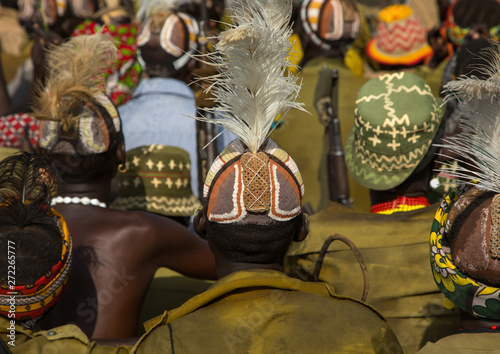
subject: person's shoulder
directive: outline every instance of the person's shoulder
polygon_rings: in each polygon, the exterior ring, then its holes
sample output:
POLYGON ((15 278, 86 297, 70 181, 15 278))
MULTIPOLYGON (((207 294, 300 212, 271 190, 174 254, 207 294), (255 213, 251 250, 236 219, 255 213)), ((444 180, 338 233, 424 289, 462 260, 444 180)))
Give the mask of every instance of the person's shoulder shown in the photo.
POLYGON ((123 235, 139 234, 152 235, 158 232, 165 233, 166 229, 178 230, 180 229, 180 225, 167 217, 143 211, 127 211, 115 209, 108 209, 109 214, 110 226, 119 230, 123 231, 123 235))
POLYGON ((54 352, 81 353, 88 353, 89 346, 90 342, 87 336, 75 325, 70 324, 43 331, 34 332, 31 339, 21 344, 11 348, 12 353, 31 353, 54 352))

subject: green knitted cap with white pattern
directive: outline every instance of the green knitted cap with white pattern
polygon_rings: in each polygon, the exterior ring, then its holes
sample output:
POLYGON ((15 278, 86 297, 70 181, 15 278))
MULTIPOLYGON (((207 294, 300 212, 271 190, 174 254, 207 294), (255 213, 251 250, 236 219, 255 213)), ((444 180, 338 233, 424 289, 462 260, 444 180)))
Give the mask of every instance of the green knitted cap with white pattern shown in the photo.
POLYGON ((191 167, 189 155, 186 151, 178 147, 158 145, 149 145, 136 148, 127 152, 126 171, 118 173, 118 180, 119 196, 110 206, 114 208, 125 210, 141 210, 169 216, 191 216, 197 207, 201 205, 198 199, 193 195, 191 187, 191 167))
POLYGON ((353 178, 360 184, 370 189, 377 190, 386 190, 396 187, 408 178, 426 154, 440 125, 441 117, 438 104, 430 88, 422 78, 409 73, 400 72, 382 75, 369 81, 360 89, 355 105, 353 127, 347 138, 345 149, 346 165, 353 178))

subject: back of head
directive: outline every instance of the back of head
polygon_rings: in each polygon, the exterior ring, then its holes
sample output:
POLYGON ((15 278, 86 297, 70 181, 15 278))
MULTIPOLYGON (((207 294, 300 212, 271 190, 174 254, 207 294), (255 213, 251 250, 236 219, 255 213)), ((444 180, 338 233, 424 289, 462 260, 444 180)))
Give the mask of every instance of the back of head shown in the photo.
POLYGON ((206 200, 204 212, 208 221, 207 235, 227 261, 265 264, 282 260, 288 247, 295 237, 301 225, 301 204, 304 188, 300 173, 293 159, 273 141, 269 139, 260 147, 257 153, 253 153, 238 140, 233 141, 216 159, 208 173, 204 189, 204 196, 206 200))
POLYGON ((303 0, 300 11, 300 20, 306 37, 317 47, 325 51, 337 51, 340 55, 345 51, 345 47, 354 41, 359 34, 360 26, 360 15, 355 2, 351 0, 303 0))
POLYGON ((458 107, 460 111, 460 132, 455 136, 444 139, 443 147, 450 151, 450 160, 442 169, 455 161, 467 161, 467 164, 459 164, 456 175, 464 185, 452 191, 442 203, 436 215, 430 238, 433 272, 437 285, 451 303, 476 318, 500 321, 500 303, 498 295, 500 291, 500 197, 500 183, 498 179, 498 172, 500 128, 499 124, 500 108, 498 93, 500 47, 497 42, 487 51, 485 59, 490 63, 482 67, 483 72, 489 74, 484 78, 462 76, 460 80, 450 81, 445 87, 450 93, 447 99, 458 99, 458 107))
POLYGON ((465 76, 469 77, 474 76, 480 79, 487 79, 489 74, 489 73, 483 69, 489 65, 489 57, 484 55, 491 49, 489 48, 494 48, 494 44, 492 41, 485 38, 481 38, 468 41, 464 45, 457 49, 456 56, 457 56, 456 60, 455 77, 458 78, 462 76, 465 76))
POLYGON ((367 82, 359 91, 354 110, 354 125, 346 141, 345 148, 346 164, 350 173, 358 183, 372 190, 389 190, 403 183, 413 174, 418 173, 420 168, 429 167, 429 162, 434 158, 435 148, 431 148, 431 144, 438 133, 442 118, 435 98, 430 88, 423 79, 415 75, 403 72, 397 72, 382 75, 367 82))
POLYGON ((91 17, 97 12, 110 6, 114 7, 122 4, 131 9, 130 0, 124 0, 120 1, 112 0, 80 0, 76 1, 66 0, 46 0, 42 1, 30 0, 18 0, 18 6, 19 10, 18 17, 20 22, 27 31, 29 35, 33 35, 37 31, 41 29, 55 31, 63 38, 70 36, 75 26, 82 21, 91 17))
POLYGON ((273 141, 267 138, 276 117, 292 108, 301 109, 301 105, 295 101, 300 88, 296 83, 297 77, 284 75, 286 68, 292 65, 287 59, 291 49, 289 21, 292 9, 291 0, 269 1, 264 0, 252 1, 239 1, 231 10, 233 16, 230 28, 221 34, 215 48, 219 53, 208 55, 208 59, 214 60, 219 73, 213 77, 212 92, 218 105, 214 110, 218 113, 211 122, 221 125, 238 136, 215 160, 207 174, 204 187, 205 207, 195 217, 195 230, 202 233, 206 231, 208 241, 226 261, 240 263, 267 264, 280 264, 291 241, 297 237, 302 225, 301 202, 304 191, 301 175, 293 159, 273 141))
POLYGON ((198 21, 192 16, 187 13, 179 11, 180 4, 171 1, 159 0, 152 1, 143 1, 138 12, 138 17, 142 22, 138 42, 139 50, 138 55, 138 59, 144 71, 151 77, 172 77, 182 79, 186 72, 186 66, 191 60, 191 55, 195 54, 198 47, 198 36, 200 31, 198 21))
POLYGON ((45 86, 38 89, 33 111, 34 116, 40 120, 40 132, 39 149, 54 159, 62 179, 66 182, 75 182, 113 175, 116 169, 116 152, 124 143, 120 118, 114 104, 104 93, 104 82, 103 75, 114 60, 116 52, 113 42, 103 35, 77 36, 66 43, 53 48, 48 54, 48 74, 45 86))
POLYGON ((447 15, 444 24, 448 40, 455 46, 461 46, 476 32, 481 39, 486 36, 498 41, 500 38, 500 27, 498 19, 500 18, 500 3, 495 0, 482 0, 480 6, 473 0, 457 0, 448 7, 447 15))
POLYGON ((15 318, 26 328, 34 325, 58 300, 68 282, 71 260, 71 242, 68 230, 62 216, 50 208, 51 196, 57 188, 57 180, 50 162, 44 156, 20 153, 9 157, 0 162, 0 247, 6 256, 0 258, 1 271, 0 276, 0 313, 9 318, 15 318), (11 301, 13 295, 15 300, 11 301))

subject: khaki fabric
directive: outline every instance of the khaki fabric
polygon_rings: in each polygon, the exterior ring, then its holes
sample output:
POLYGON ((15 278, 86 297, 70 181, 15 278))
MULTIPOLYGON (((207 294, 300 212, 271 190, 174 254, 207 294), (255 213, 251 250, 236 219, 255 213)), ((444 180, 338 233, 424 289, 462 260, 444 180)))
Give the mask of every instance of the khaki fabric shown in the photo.
POLYGON ((331 285, 324 283, 310 283, 291 278, 278 271, 268 270, 252 270, 232 273, 218 281, 207 291, 191 299, 179 308, 169 311, 145 324, 146 333, 132 350, 133 353, 171 353, 373 353, 400 353, 401 348, 394 334, 383 318, 377 311, 365 304, 350 298, 335 295, 331 285))
MULTIPOLYGON (((406 353, 414 353, 428 341, 435 341, 454 332, 458 327, 458 315, 444 308, 442 302, 444 297, 434 281, 430 266, 429 249, 429 237, 432 221, 438 205, 410 212, 386 215, 359 213, 335 203, 330 203, 325 210, 312 216, 310 220, 310 233, 304 241, 293 245, 287 256, 287 273, 305 279, 311 275, 319 252, 326 238, 335 233, 345 236, 355 243, 362 255, 367 267, 369 278, 369 292, 366 302, 381 312, 393 329, 406 353)), ((334 285, 336 293, 361 299, 363 291, 363 275, 353 252, 342 242, 334 242, 330 247, 324 261, 319 279, 334 285)))
MULTIPOLYGON (((358 91, 368 79, 356 76, 344 65, 341 59, 318 57, 307 62, 298 75, 303 84, 297 102, 303 102, 308 113, 293 109, 289 111, 284 120, 284 124, 273 132, 270 137, 278 143, 295 161, 303 177, 305 189, 303 204, 310 203, 315 211, 322 209, 326 205, 328 198, 328 191, 326 161, 326 151, 325 128, 320 122, 314 106, 314 94, 318 78, 318 74, 324 65, 330 68, 335 68, 339 70, 338 88, 338 115, 340 120, 342 143, 345 144, 347 136, 352 127, 354 121, 353 110, 358 91)), ((348 174, 350 194, 354 201, 353 206, 356 210, 369 210, 370 204, 368 189, 356 183, 352 177, 348 174)))
POLYGON ((12 340, 6 336, 9 334, 10 321, 3 317, 0 317, 0 336, 9 349, 13 354, 20 353, 20 354, 29 353, 70 353, 115 354, 124 354, 128 353, 130 348, 126 346, 111 347, 107 346, 99 345, 95 342, 90 342, 87 336, 76 326, 72 324, 58 327, 47 331, 39 331, 35 332, 27 330, 23 330, 21 326, 16 325, 16 330, 14 346, 7 344, 12 340))
MULTIPOLYGON (((15 345, 19 345, 23 343, 32 338, 33 331, 23 329, 21 325, 15 324, 15 345)), ((6 336, 11 334, 9 329, 7 328, 11 327, 10 320, 0 315, 0 336, 1 340, 6 343, 12 340, 6 336)))
POLYGON ((445 353, 462 354, 468 354, 475 353, 473 354, 488 353, 492 354, 495 353, 500 354, 500 333, 461 333, 446 337, 435 343, 428 343, 417 353, 422 354, 445 353))

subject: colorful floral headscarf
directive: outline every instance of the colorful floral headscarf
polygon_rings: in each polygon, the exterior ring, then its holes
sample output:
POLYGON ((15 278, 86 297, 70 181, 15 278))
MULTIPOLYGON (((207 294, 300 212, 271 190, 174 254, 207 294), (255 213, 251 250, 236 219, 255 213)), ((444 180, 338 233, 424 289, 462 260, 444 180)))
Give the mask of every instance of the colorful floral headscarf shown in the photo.
POLYGON ((94 34, 100 32, 109 36, 113 39, 118 50, 117 60, 114 68, 110 68, 107 77, 107 82, 106 93, 117 106, 127 102, 131 97, 133 91, 139 82, 142 70, 136 56, 138 47, 137 42, 137 26, 133 23, 129 23, 113 25, 102 25, 92 20, 88 19, 76 27, 73 33, 73 36, 94 34))

